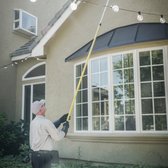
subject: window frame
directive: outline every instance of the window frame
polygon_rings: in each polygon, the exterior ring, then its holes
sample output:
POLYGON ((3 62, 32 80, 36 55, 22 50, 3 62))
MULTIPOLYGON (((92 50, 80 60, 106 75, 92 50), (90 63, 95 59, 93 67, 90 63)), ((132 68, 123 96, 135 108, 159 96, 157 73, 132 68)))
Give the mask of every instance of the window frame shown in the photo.
POLYGON ((42 65, 45 65, 45 69, 46 67, 46 62, 41 62, 33 66, 24 73, 22 77, 22 81, 25 81, 37 79, 41 79, 45 78, 45 75, 38 76, 32 77, 30 77, 26 78, 26 77, 30 72, 36 68, 37 68, 42 65))
POLYGON ((38 18, 30 13, 22 9, 16 9, 16 8, 12 11, 14 12, 13 21, 13 30, 16 31, 21 32, 27 35, 35 35, 35 36, 37 35, 38 25, 38 18), (34 27, 35 32, 29 30, 24 28, 23 25, 23 13, 32 18, 35 20, 35 29, 34 27), (18 11, 19 13, 19 18, 17 19, 15 19, 15 12, 18 11), (18 21, 18 27, 15 26, 15 25, 18 21))
MULTIPOLYGON (((168 53, 168 46, 160 46, 158 47, 151 47, 138 49, 123 51, 125 52, 120 52, 109 54, 102 55, 90 59, 88 65, 88 74, 87 72, 88 80, 88 130, 86 131, 80 130, 76 130, 76 104, 75 102, 74 109, 74 132, 77 133, 85 133, 90 134, 88 133, 99 134, 105 134, 103 133, 112 134, 123 134, 121 135, 128 134, 157 134, 164 134, 168 132, 168 95, 167 90, 168 92, 167 86, 168 88, 168 73, 166 73, 168 58, 165 57, 168 53), (158 130, 149 130, 147 131, 142 129, 142 118, 141 120, 142 113, 141 109, 140 84, 140 74, 139 57, 139 53, 143 51, 149 51, 151 52, 153 50, 162 50, 163 52, 163 60, 164 72, 165 92, 165 97, 167 106, 166 107, 167 130, 160 131, 158 130), (133 58, 134 64, 133 63, 134 75, 134 79, 135 109, 136 130, 134 131, 129 131, 127 130, 123 131, 119 131, 115 130, 114 115, 114 108, 112 107, 113 93, 113 87, 110 87, 110 84, 112 84, 113 77, 112 74, 112 57, 119 54, 125 54, 127 53, 131 53, 133 54, 133 58), (92 113, 91 108, 92 110, 91 89, 91 61, 94 60, 98 59, 102 59, 103 57, 107 57, 108 63, 108 81, 109 103, 109 120, 112 122, 109 122, 109 130, 107 131, 98 131, 92 130, 92 113), (138 84, 138 87, 135 86, 138 84)), ((84 61, 74 64, 74 78, 76 77, 76 66, 86 62, 84 61)), ((74 85, 76 84, 74 79, 74 85)), ((75 91, 75 87, 74 87, 74 91, 75 91)))

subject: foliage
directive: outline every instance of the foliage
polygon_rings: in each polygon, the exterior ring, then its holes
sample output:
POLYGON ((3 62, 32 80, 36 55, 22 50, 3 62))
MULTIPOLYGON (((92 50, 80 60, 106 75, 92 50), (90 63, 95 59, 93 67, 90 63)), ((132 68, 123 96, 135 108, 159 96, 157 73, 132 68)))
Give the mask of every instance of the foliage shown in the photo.
MULTIPOLYGON (((52 165, 52 168, 163 168, 165 167, 158 166, 140 165, 136 165, 118 164, 109 164, 99 163, 91 162, 76 160, 69 160, 61 159, 59 164, 52 165)), ((19 157, 7 156, 6 157, 0 158, 0 168, 31 168, 31 166, 30 162, 28 163, 23 163, 21 159, 19 157)))
POLYGON ((0 114, 0 149, 0 156, 10 155, 14 155, 14 156, 19 154, 20 152, 20 147, 24 144, 28 144, 28 130, 25 125, 23 121, 21 120, 18 122, 10 121, 12 122, 7 123, 6 121, 6 117, 1 112, 0 114))

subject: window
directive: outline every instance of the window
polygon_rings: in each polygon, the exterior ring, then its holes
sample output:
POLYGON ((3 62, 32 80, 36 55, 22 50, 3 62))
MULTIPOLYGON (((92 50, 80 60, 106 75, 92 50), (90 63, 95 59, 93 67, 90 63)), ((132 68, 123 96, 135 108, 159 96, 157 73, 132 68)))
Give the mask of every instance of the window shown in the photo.
POLYGON ((155 50, 151 51, 139 52, 140 66, 140 73, 141 101, 141 109, 142 117, 141 115, 142 123, 142 130, 152 130, 156 131, 161 130, 167 130, 167 123, 166 104, 165 83, 164 67, 163 54, 163 50, 155 50))
MULTIPOLYGON (((161 132, 168 131, 168 120, 167 122, 168 114, 166 110, 167 106, 166 87, 166 83, 164 69, 166 65, 164 60, 166 59, 164 55, 163 49, 154 49, 150 50, 144 50, 137 52, 129 52, 101 57, 90 60, 87 71, 84 76, 82 83, 76 102, 76 131, 101 132, 107 132, 111 133, 116 132, 161 132)), ((79 64, 75 66, 76 68, 76 84, 78 81, 84 64, 79 64)))
POLYGON ((34 117, 32 113, 30 112, 31 110, 31 103, 34 101, 38 100, 45 99, 45 83, 39 83, 35 84, 29 84, 24 86, 24 112, 23 116, 24 116, 23 118, 25 122, 25 123, 29 124, 33 117, 34 117))
POLYGON ((116 55, 112 57, 112 63, 113 67, 112 72, 113 76, 113 80, 112 84, 113 88, 113 106, 114 112, 115 130, 123 131, 126 130, 136 130, 135 111, 135 93, 134 74, 134 68, 133 55, 132 53, 128 53, 126 54, 116 55))
POLYGON ((27 35, 37 35, 37 17, 36 17, 25 11, 21 9, 15 9, 14 11, 14 15, 13 30, 23 33, 27 35))
POLYGON ((109 107, 108 100, 108 65, 107 58, 100 58, 102 59, 97 59, 92 61, 91 64, 91 93, 92 111, 92 130, 98 131, 109 130, 109 114, 108 105, 109 107))
POLYGON ((26 80, 26 84, 23 84, 23 106, 22 115, 22 119, 24 119, 25 123, 29 125, 30 122, 34 116, 33 115, 31 112, 31 103, 36 100, 46 99, 45 98, 45 64, 44 62, 36 65, 31 68, 24 74, 22 79, 25 83, 26 80), (33 83, 32 81, 33 79, 33 83))
MULTIPOLYGON (((76 110, 77 108, 76 113, 77 111, 76 116, 76 124, 77 122, 76 127, 77 125, 76 129, 79 130, 88 130, 88 86, 87 82, 88 84, 87 78, 88 80, 87 73, 87 68, 86 70, 82 80, 78 94, 76 100, 76 110)), ((83 69, 84 65, 85 64, 81 64, 76 66, 76 86, 77 86, 83 69)))

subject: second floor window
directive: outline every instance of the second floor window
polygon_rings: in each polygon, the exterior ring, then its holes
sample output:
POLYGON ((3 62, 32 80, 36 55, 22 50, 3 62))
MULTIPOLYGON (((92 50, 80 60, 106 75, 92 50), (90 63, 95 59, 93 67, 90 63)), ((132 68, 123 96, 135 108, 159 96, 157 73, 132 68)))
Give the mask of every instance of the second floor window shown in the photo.
POLYGON ((27 35, 37 35, 37 17, 36 17, 29 13, 21 9, 14 9, 14 17, 13 26, 13 30, 23 33, 27 35))

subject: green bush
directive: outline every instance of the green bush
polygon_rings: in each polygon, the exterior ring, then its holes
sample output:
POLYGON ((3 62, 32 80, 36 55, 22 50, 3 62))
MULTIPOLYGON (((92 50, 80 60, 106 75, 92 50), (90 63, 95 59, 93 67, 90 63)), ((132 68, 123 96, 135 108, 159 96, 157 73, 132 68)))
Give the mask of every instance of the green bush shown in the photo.
POLYGON ((28 144, 28 130, 25 125, 24 122, 25 121, 19 120, 21 121, 17 122, 12 121, 8 123, 6 121, 6 116, 2 113, 0 113, 0 148, 0 156, 11 155, 19 155, 20 153, 20 149, 21 145, 26 144, 28 144))

